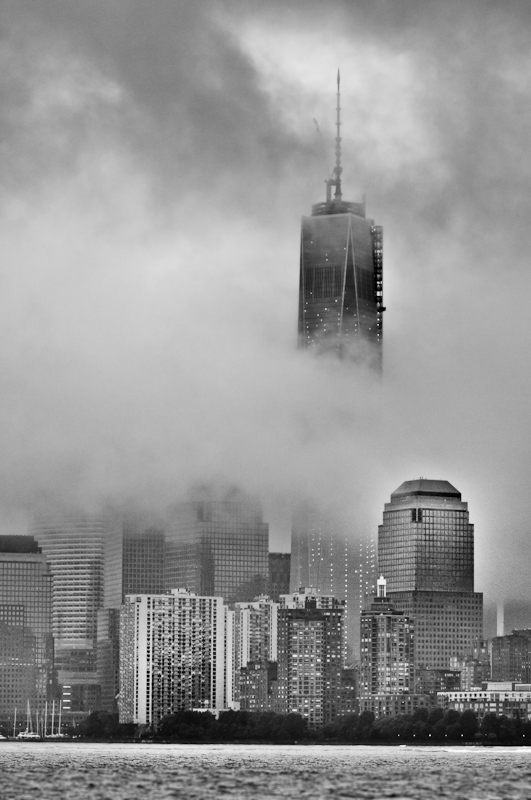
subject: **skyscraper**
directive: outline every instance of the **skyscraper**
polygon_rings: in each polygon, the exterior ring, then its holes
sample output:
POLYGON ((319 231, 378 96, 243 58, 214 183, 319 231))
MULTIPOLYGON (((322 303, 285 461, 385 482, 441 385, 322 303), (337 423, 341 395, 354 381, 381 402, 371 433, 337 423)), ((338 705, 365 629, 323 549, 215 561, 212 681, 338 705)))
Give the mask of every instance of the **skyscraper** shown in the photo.
POLYGON ((209 487, 196 492, 193 500, 181 504, 174 509, 166 533, 165 589, 184 588, 202 595, 221 596, 228 602, 249 601, 266 591, 268 579, 269 526, 263 520, 260 504, 256 500, 237 489, 231 489, 220 494, 215 493, 209 487))
POLYGON ((395 606, 415 621, 415 670, 449 669, 451 656, 472 654, 475 646, 482 637, 482 594, 474 592, 474 553, 473 526, 469 521, 467 504, 461 500, 461 493, 447 481, 420 479, 403 483, 391 496, 391 502, 385 505, 383 524, 379 527, 378 550, 379 570, 387 581, 387 595, 395 606))
POLYGON ((63 712, 66 718, 80 716, 100 707, 100 687, 98 678, 96 656, 97 614, 103 603, 103 548, 104 526, 103 518, 96 516, 78 513, 60 513, 38 517, 31 527, 31 531, 46 557, 53 575, 52 605, 53 609, 53 633, 55 641, 55 659, 59 682, 62 687, 63 712))
POLYGON ((53 687, 52 589, 52 576, 45 557, 33 538, 28 536, 0 536, 0 714, 3 722, 13 717, 16 708, 24 720, 28 701, 32 713, 44 710, 46 700, 50 698, 53 687))
MULTIPOLYGON (((380 372, 382 365, 383 279, 383 229, 365 215, 365 202, 344 201, 342 194, 340 83, 338 72, 335 165, 332 176, 326 181, 326 201, 312 205, 312 216, 302 218, 301 233, 298 322, 298 347, 322 354, 329 353, 359 365, 365 364, 380 372)), ((346 600, 346 627, 351 653, 357 658, 359 650, 359 611, 374 590, 373 563, 369 565, 365 545, 366 533, 357 528, 355 520, 345 521, 340 514, 307 503, 295 512, 293 521, 291 590, 295 590, 301 586, 315 586, 324 592, 346 600)))
POLYGON ((333 352, 341 357, 369 363, 377 368, 381 368, 383 293, 382 228, 365 216, 365 204, 343 200, 341 186, 340 86, 338 73, 337 108, 336 164, 332 176, 327 182, 326 201, 312 206, 312 216, 302 218, 299 293, 299 348, 312 348, 318 352, 333 352), (336 190, 332 199, 332 186, 336 190))

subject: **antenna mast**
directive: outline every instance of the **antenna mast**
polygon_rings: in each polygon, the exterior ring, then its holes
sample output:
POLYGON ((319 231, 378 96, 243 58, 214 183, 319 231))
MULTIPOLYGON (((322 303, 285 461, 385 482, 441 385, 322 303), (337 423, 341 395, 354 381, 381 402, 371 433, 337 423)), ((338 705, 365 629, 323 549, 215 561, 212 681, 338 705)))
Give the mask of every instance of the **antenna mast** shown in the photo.
POLYGON ((341 125, 340 116, 340 72, 338 68, 337 79, 337 99, 336 138, 336 146, 335 150, 336 160, 336 165, 334 169, 335 177, 335 200, 340 202, 342 198, 341 189, 341 175, 342 171, 341 162, 341 142, 340 129, 341 125))

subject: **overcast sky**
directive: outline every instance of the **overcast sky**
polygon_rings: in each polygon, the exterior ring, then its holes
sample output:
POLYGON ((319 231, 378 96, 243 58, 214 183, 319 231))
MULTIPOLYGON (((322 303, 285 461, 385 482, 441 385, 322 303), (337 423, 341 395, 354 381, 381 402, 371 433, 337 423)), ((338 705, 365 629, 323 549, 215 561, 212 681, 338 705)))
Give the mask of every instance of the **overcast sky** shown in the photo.
POLYGON ((376 531, 385 501, 404 480, 423 477, 447 479, 461 491, 476 529, 476 585, 491 601, 528 592, 531 505, 529 416, 531 327, 529 322, 531 227, 530 3, 526 2, 355 2, 119 0, 1 0, 0 199, 1 281, 0 301, 0 371, 3 386, 0 461, 2 530, 18 530, 28 510, 55 498, 92 508, 109 499, 139 498, 155 509, 181 497, 190 484, 220 476, 263 497, 274 549, 289 549, 289 506, 294 495, 305 492, 349 510, 358 522, 376 531), (366 192, 368 215, 384 227, 384 384, 344 364, 295 352, 300 217, 324 197, 324 181, 333 158, 336 68, 342 73, 344 198, 357 201, 366 192), (315 131, 314 117, 322 130, 325 153, 315 131))

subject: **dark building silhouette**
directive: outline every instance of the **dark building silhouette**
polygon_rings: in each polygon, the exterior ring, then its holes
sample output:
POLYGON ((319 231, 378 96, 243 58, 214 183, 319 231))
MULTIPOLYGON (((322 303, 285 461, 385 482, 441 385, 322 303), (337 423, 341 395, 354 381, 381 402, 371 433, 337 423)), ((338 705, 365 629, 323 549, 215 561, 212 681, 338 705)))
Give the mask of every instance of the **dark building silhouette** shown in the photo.
POLYGON ((287 594, 290 589, 290 580, 291 554, 287 553, 269 553, 269 576, 267 592, 268 596, 277 603, 281 594, 287 594))
POLYGON ((437 669, 450 670, 452 657, 472 654, 478 641, 482 639, 483 594, 474 592, 474 553, 473 526, 469 521, 467 504, 461 500, 461 494, 447 481, 420 479, 403 483, 391 496, 391 502, 385 505, 383 524, 379 527, 378 550, 379 571, 387 579, 387 594, 392 603, 415 621, 415 671, 437 669))

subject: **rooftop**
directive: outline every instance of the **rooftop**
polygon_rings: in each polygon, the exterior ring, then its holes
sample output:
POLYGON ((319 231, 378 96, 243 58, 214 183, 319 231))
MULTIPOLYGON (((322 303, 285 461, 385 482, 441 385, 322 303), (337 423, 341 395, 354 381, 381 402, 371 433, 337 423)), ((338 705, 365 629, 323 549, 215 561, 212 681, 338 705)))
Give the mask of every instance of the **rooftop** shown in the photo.
POLYGON ((407 481, 402 484, 391 495, 391 499, 407 496, 430 496, 451 497, 461 501, 461 493, 447 481, 443 480, 433 480, 421 478, 419 480, 407 481))

